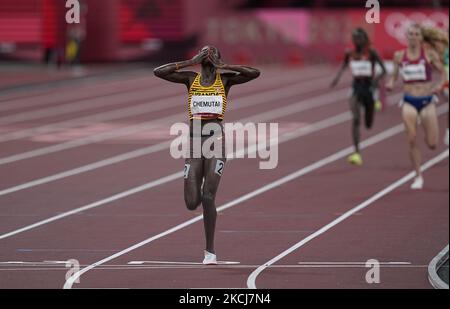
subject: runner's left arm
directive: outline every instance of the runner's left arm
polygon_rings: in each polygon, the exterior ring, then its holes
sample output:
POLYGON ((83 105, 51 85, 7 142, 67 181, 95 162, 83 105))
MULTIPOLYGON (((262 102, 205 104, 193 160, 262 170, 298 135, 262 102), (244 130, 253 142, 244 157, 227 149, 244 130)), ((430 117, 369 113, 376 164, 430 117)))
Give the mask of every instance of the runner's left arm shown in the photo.
POLYGON ((229 85, 233 85, 246 83, 259 77, 261 73, 258 69, 246 66, 234 65, 225 65, 221 68, 224 70, 234 71, 235 72, 231 72, 222 74, 226 79, 229 85))
POLYGON ((400 66, 401 60, 403 56, 403 51, 398 51, 394 53, 393 66, 393 72, 391 76, 389 78, 385 86, 388 91, 392 91, 398 78, 400 70, 400 66))
POLYGON ((432 93, 437 94, 442 91, 442 90, 445 86, 447 81, 447 75, 442 61, 440 56, 439 58, 439 54, 434 50, 431 49, 427 51, 427 55, 429 60, 431 64, 440 74, 440 78, 439 82, 434 85, 432 89, 432 93))
POLYGON ((233 85, 246 83, 259 77, 261 73, 258 69, 246 66, 238 65, 233 65, 225 64, 222 60, 217 58, 213 54, 210 55, 210 59, 213 64, 216 68, 229 71, 234 71, 232 72, 224 73, 221 75, 226 83, 226 87, 229 87, 233 85))
POLYGON ((342 75, 347 68, 349 64, 350 60, 350 51, 346 51, 345 54, 344 59, 340 68, 336 76, 333 80, 330 86, 333 88, 336 86, 341 78, 342 75))

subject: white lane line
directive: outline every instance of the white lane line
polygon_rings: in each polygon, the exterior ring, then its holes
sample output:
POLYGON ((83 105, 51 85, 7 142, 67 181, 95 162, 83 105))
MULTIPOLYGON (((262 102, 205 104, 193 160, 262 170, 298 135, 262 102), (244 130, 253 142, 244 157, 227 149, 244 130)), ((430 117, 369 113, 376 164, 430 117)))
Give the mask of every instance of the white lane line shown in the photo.
MULTIPOLYGON (((62 143, 57 144, 46 147, 36 149, 6 157, 0 158, 0 165, 7 164, 57 152, 108 140, 114 138, 127 135, 156 127, 159 125, 166 125, 178 121, 183 121, 185 117, 185 112, 174 114, 174 115, 133 125, 92 135, 62 143)), ((230 106, 228 110, 236 110, 250 106, 270 102, 283 96, 290 97, 288 89, 282 89, 278 88, 267 93, 261 93, 244 98, 250 101, 239 102, 230 106)), ((298 94, 308 88, 299 88, 296 84, 289 89, 293 93, 298 94)), ((341 90, 336 93, 344 93, 344 90, 341 90)))
MULTIPOLYGON (((212 266, 203 265, 202 263, 192 262, 169 262, 147 261, 131 261, 125 265, 115 264, 105 264, 95 269, 97 270, 104 269, 125 269, 129 270, 136 269, 158 269, 162 268, 167 269, 188 269, 209 268, 212 266)), ((10 270, 14 267, 23 270, 48 268, 65 268, 68 261, 58 261, 52 262, 4 262, 0 263, 0 270, 10 270)), ((365 263, 356 263, 334 264, 310 264, 300 265, 296 264, 290 265, 285 265, 281 264, 277 265, 271 265, 267 268, 295 268, 299 269, 306 268, 366 268, 365 263)), ((384 262, 379 265, 384 268, 427 268, 429 265, 420 265, 407 262, 384 262)), ((240 262, 224 261, 218 261, 218 265, 212 267, 214 268, 226 266, 226 268, 256 268, 260 265, 241 264, 240 262)), ((90 265, 79 264, 80 267, 86 267, 90 265)))
POLYGON ((126 264, 131 265, 135 265, 154 264, 166 264, 173 265, 171 264, 178 265, 202 265, 202 263, 194 262, 179 262, 161 261, 131 261, 126 264))
POLYGON ((52 182, 66 178, 84 173, 107 166, 115 164, 146 155, 162 150, 167 149, 170 145, 171 141, 168 141, 133 151, 96 162, 89 164, 76 168, 52 175, 21 184, 16 186, 0 190, 0 196, 3 196, 34 187, 52 182))
MULTIPOLYGON (((114 270, 121 269, 129 270, 138 269, 189 269, 210 268, 212 267, 199 263, 198 264, 180 265, 163 264, 159 265, 132 264, 128 265, 103 265, 95 269, 97 270, 106 269, 114 270)), ((354 264, 349 264, 347 265, 272 265, 267 268, 276 268, 280 269, 285 268, 297 269, 310 268, 366 268, 366 265, 354 264)), ((14 266, 17 270, 44 269, 58 269, 65 268, 64 264, 56 265, 49 264, 47 265, 37 264, 35 265, 31 264, 13 264, 0 266, 0 270, 12 270, 14 266)), ((214 266, 211 268, 218 268, 222 267, 227 268, 246 268, 253 269, 258 267, 260 265, 248 265, 240 264, 237 262, 228 263, 224 262, 214 266)), ((381 264, 380 267, 385 268, 427 268, 428 265, 393 264, 381 264)), ((89 265, 78 265, 81 267, 86 267, 89 265)))
MULTIPOLYGON (((181 106, 180 102, 184 101, 185 95, 177 95, 170 99, 166 98, 154 101, 114 110, 80 117, 40 126, 7 133, 0 135, 0 142, 10 141, 52 132, 80 126, 94 122, 115 120, 167 109, 174 107, 181 106)), ((269 97, 271 98, 276 97, 281 99, 291 97, 293 94, 298 95, 314 90, 312 86, 313 83, 319 90, 319 86, 324 86, 320 83, 329 81, 329 76, 307 81, 305 87, 300 88, 301 82, 296 85, 284 86, 275 90, 262 91, 256 94, 243 95, 238 100, 245 100, 245 104, 240 104, 239 108, 251 106, 256 102, 262 101, 267 102, 267 95, 277 91, 269 97)))
POLYGON ((149 100, 156 98, 160 96, 169 95, 173 94, 174 91, 168 87, 160 87, 157 92, 153 89, 146 89, 129 93, 129 92, 104 95, 100 97, 92 97, 85 99, 67 103, 61 105, 44 108, 38 110, 29 111, 3 117, 0 117, 0 125, 13 124, 11 123, 21 122, 40 119, 50 117, 63 115, 77 112, 81 112, 104 107, 113 107, 117 105, 121 105, 136 101, 149 100))
MULTIPOLYGON (((81 212, 102 206, 109 203, 141 192, 170 182, 178 179, 183 176, 183 172, 178 172, 159 179, 131 189, 96 202, 71 210, 24 227, 2 235, 0 235, 0 240, 13 236, 38 227, 61 219, 81 212)), ((331 126, 345 122, 351 117, 349 112, 329 118, 328 122, 325 120, 299 129, 284 136, 282 135, 278 141, 276 139, 270 141, 270 145, 281 144, 305 135, 310 134, 331 126)), ((402 131, 403 127, 401 124, 386 131, 392 131, 396 134, 402 131)), ((255 146, 248 147, 247 152, 249 154, 257 151, 261 145, 257 147, 255 146)), ((352 147, 348 147, 345 151, 344 156, 351 153, 352 147)), ((378 142, 379 134, 369 139, 378 142)), ((244 150, 237 151, 234 157, 238 154, 245 152, 245 148, 244 150)), ((440 113, 447 110, 448 109, 441 109, 440 113)), ((362 148, 365 145, 363 141, 362 148)))
MULTIPOLYGON (((98 201, 49 218, 10 232, 2 235, 0 235, 0 240, 10 237, 35 228, 61 219, 81 212, 102 206, 109 203, 150 189, 179 179, 183 176, 183 172, 178 172, 156 180, 109 197, 98 201)), ((268 145, 275 146, 297 138, 303 136, 343 123, 352 118, 350 112, 345 112, 340 114, 318 122, 298 129, 289 133, 282 135, 277 139, 270 140, 268 145)), ((245 153, 251 154, 261 149, 263 145, 257 144, 259 145, 252 145, 247 148, 236 151, 233 157, 228 159, 229 161, 245 153)))
POLYGON ((261 233, 268 234, 277 234, 282 233, 280 234, 286 233, 284 234, 295 233, 310 233, 314 231, 308 230, 221 230, 218 232, 223 233, 235 234, 244 233, 252 233, 263 234, 261 233))
POLYGON ((79 84, 75 90, 69 86, 62 89, 52 89, 41 92, 34 95, 30 95, 8 98, 4 98, 0 93, 0 112, 4 112, 24 108, 38 107, 42 105, 75 102, 79 100, 84 100, 94 96, 95 95, 98 99, 104 95, 108 95, 134 91, 144 88, 163 86, 163 82, 155 82, 149 75, 133 79, 127 79, 124 81, 116 81, 110 84, 79 84), (63 91, 65 101, 61 103, 61 91, 63 91), (120 92, 117 91, 117 85, 120 85, 120 92), (136 83, 140 83, 140 86, 136 87, 136 83), (79 92, 81 88, 84 92, 79 92), (125 84, 131 84, 131 87, 125 84), (95 90, 95 94, 91 91, 95 90))
MULTIPOLYGON (((38 179, 8 188, 0 190, 0 196, 6 195, 37 186, 84 173, 103 167, 115 164, 161 151, 170 148, 171 141, 167 141, 158 144, 142 148, 129 152, 102 160, 76 168, 38 179)), ((341 98, 340 95, 344 96, 347 91, 342 91, 342 93, 327 95, 303 101, 256 115, 237 121, 243 123, 254 120, 259 121, 266 121, 270 119, 276 119, 280 117, 302 112, 336 102, 337 99, 341 98)), ((345 121, 349 119, 350 113, 346 112, 336 116, 338 121, 345 121)), ((326 126, 330 124, 331 121, 329 117, 322 122, 326 126)), ((322 124, 319 121, 316 125, 322 124)))
MULTIPOLYGON (((297 264, 302 265, 364 265, 364 266, 368 263, 366 262, 300 262, 297 264)), ((410 262, 379 262, 380 265, 412 265, 412 263, 410 262)))
POLYGON ((61 264, 65 264, 68 262, 66 261, 49 261, 35 262, 17 261, 9 261, 5 262, 0 262, 0 266, 19 265, 31 265, 35 266, 40 265, 49 266, 49 264, 54 264, 58 265, 61 264))
MULTIPOLYGON (((318 161, 310 165, 277 180, 249 193, 229 202, 222 206, 217 208, 217 212, 221 212, 273 189, 300 177, 301 177, 347 156, 353 152, 353 146, 341 150, 334 154, 318 161)), ((117 258, 154 241, 176 232, 199 221, 203 218, 202 214, 174 227, 134 245, 106 258, 94 263, 87 267, 73 274, 64 284, 64 289, 68 289, 72 288, 74 281, 87 272, 101 265, 117 258)), ((368 139, 361 143, 361 149, 364 149, 383 141, 404 131, 404 125, 400 124, 384 131, 368 139)))
POLYGON ((78 213, 98 207, 112 202, 138 193, 169 182, 179 179, 183 176, 183 172, 179 172, 170 175, 148 183, 120 193, 87 205, 82 207, 71 210, 38 222, 16 230, 2 235, 0 235, 0 240, 16 235, 35 228, 64 218, 78 213))
MULTIPOLYGON (((410 181, 415 177, 415 172, 411 172, 362 203, 348 211, 344 214, 323 227, 314 233, 300 241, 269 261, 260 266, 254 271, 250 275, 247 280, 247 288, 256 289, 256 280, 259 274, 264 271, 267 267, 272 265, 316 238, 350 217, 356 213, 366 208, 393 191, 410 181)), ((429 161, 422 166, 422 171, 425 171, 449 157, 449 150, 447 150, 429 161)))
POLYGON ((449 252, 449 245, 447 245, 430 263, 428 267, 427 266, 428 272, 428 278, 431 285, 436 289, 449 289, 449 284, 442 280, 442 279, 438 274, 438 272, 441 267, 446 267, 442 265, 449 261, 448 260, 449 252))
MULTIPOLYGON (((123 270, 127 271, 144 270, 152 271, 159 270, 206 270, 229 269, 239 269, 248 271, 259 266, 257 265, 222 265, 211 265, 207 266, 203 265, 163 265, 157 266, 153 265, 141 266, 131 266, 133 265, 122 266, 117 265, 111 266, 101 266, 96 268, 97 271, 114 271, 123 270)), ((274 265, 267 268, 276 269, 332 269, 344 269, 367 268, 363 265, 338 265, 334 266, 330 265, 320 266, 284 265, 274 265)), ((63 270, 67 271, 68 269, 63 266, 42 266, 37 267, 31 266, 26 267, 18 265, 17 266, 5 267, 0 267, 0 271, 10 272, 13 271, 21 272, 28 271, 59 271, 63 270)), ((422 269, 427 268, 427 265, 380 265, 380 268, 402 269, 406 269, 409 271, 412 269, 422 269)), ((84 267, 86 265, 79 265, 80 267, 84 267)), ((100 289, 98 286, 96 289, 100 289)))
MULTIPOLYGON (((141 71, 147 74, 141 75, 120 77, 121 80, 105 81, 109 84, 102 84, 99 86, 96 82, 93 86, 91 81, 82 84, 74 91, 71 89, 59 89, 52 91, 48 91, 31 96, 22 97, 4 98, 0 93, 0 111, 7 111, 22 108, 33 107, 45 104, 61 103, 61 90, 63 91, 64 99, 71 99, 72 102, 89 98, 91 96, 79 96, 80 92, 78 88, 82 87, 83 95, 87 92, 95 90, 96 94, 100 91, 108 91, 97 96, 98 97, 115 93, 106 90, 116 90, 115 86, 120 86, 121 93, 125 92, 130 92, 139 90, 143 88, 167 86, 168 84, 159 79, 154 77, 150 69, 146 69, 141 71), (136 87, 137 82, 140 86, 136 87), (124 89, 121 88, 125 85, 124 89), (36 100, 38 97, 39 101, 36 100)), ((269 85, 277 81, 288 82, 299 75, 303 76, 314 77, 325 72, 328 68, 322 65, 317 65, 288 73, 275 70, 264 70, 265 79, 261 80, 269 85)), ((69 103, 67 101, 62 103, 69 103)), ((114 92, 118 94, 119 92, 114 92)))
MULTIPOLYGON (((126 264, 131 265, 153 265, 157 266, 170 265, 203 265, 202 263, 194 262, 186 262, 166 261, 131 261, 126 264)), ((236 265, 240 264, 240 262, 230 261, 217 261, 219 266, 220 265, 236 265)))
POLYGON ((158 104, 158 101, 154 102, 137 104, 130 107, 122 108, 81 117, 62 121, 44 125, 5 133, 0 136, 0 142, 5 142, 27 138, 36 136, 83 126, 98 122, 115 120, 152 112, 161 111, 170 108, 179 106, 179 102, 164 100, 165 104, 158 104))
POLYGON ((114 252, 118 250, 116 249, 75 249, 47 248, 40 248, 36 249, 32 248, 20 248, 15 251, 23 253, 28 252, 114 252))
MULTIPOLYGON (((0 125, 2 125, 56 116, 85 111, 102 107, 107 107, 124 104, 143 101, 147 101, 166 96, 162 99, 158 99, 160 109, 170 108, 170 104, 166 107, 168 99, 175 101, 177 105, 181 106, 180 102, 184 100, 186 96, 182 91, 176 91, 176 95, 173 95, 174 91, 174 87, 168 84, 158 86, 158 91, 152 88, 147 88, 137 91, 126 91, 119 93, 105 94, 100 97, 96 96, 74 101, 59 105, 10 115, 4 117, 0 117, 0 125)), ((310 83, 313 76, 320 76, 324 79, 324 72, 317 72, 306 81, 310 83)), ((268 79, 261 83, 261 87, 273 84, 272 80, 268 79)), ((284 82, 277 78, 277 82, 282 86, 284 82)), ((246 88, 239 88, 238 92, 242 92, 246 88)), ((299 83, 304 82, 302 77, 299 83)), ((156 102, 151 102, 151 104, 156 104, 156 102)), ((277 77, 274 75, 273 80, 277 77)))

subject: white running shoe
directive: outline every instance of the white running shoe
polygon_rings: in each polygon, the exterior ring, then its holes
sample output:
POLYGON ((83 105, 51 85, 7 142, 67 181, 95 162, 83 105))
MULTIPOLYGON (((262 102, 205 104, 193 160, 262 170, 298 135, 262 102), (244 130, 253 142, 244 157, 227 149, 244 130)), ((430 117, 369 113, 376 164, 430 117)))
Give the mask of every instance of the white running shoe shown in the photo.
POLYGON ((449 129, 447 129, 446 132, 444 139, 444 142, 446 146, 449 146, 449 129))
POLYGON ((216 255, 205 250, 204 253, 204 257, 205 255, 203 262, 204 265, 217 265, 217 257, 216 255))
POLYGON ((422 176, 418 176, 420 177, 416 177, 412 185, 411 184, 411 189, 414 190, 422 190, 424 185, 424 180, 422 176))

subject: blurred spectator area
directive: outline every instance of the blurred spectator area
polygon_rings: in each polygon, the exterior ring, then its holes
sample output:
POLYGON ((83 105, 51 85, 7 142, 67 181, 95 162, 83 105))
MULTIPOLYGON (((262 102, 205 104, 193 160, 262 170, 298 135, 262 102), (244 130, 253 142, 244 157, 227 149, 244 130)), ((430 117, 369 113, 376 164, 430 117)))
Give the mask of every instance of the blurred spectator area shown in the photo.
POLYGON ((44 43, 44 41, 48 39, 43 37, 43 27, 42 23, 43 15, 41 9, 41 0, 0 0, 0 53, 5 54, 12 54, 17 51, 18 46, 24 50, 32 50, 44 43))
MULTIPOLYGON (((241 8, 256 8, 279 7, 297 7, 320 8, 360 7, 367 1, 363 0, 288 0, 243 0, 241 4, 241 8)), ((379 0, 381 7, 438 7, 444 7, 449 5, 449 0, 379 0)))
MULTIPOLYGON (((87 35, 83 48, 83 61, 91 61, 132 60, 148 56, 158 52, 164 44, 180 48, 191 45, 206 17, 215 12, 224 12, 238 8, 244 1, 232 0, 227 1, 215 0, 202 1, 196 0, 78 0, 88 8, 84 24, 87 35)), ((40 60, 46 48, 64 49, 67 38, 67 25, 65 21, 65 0, 0 0, 0 58, 40 60)))
MULTIPOLYGON (((292 63, 303 63, 306 59, 316 61, 337 60, 349 41, 348 33, 353 26, 364 26, 376 40, 387 46, 380 46, 386 55, 390 55, 394 48, 400 48, 402 28, 410 16, 421 16, 423 20, 432 21, 448 28, 448 21, 442 22, 443 16, 448 19, 448 0, 398 0, 380 1, 383 12, 381 25, 367 25, 364 20, 365 13, 364 0, 217 0, 79 0, 87 8, 82 17, 82 26, 87 35, 82 43, 82 62, 99 62, 145 60, 158 62, 189 57, 203 44, 216 44, 234 62, 273 62, 288 61, 292 63)), ((67 40, 68 26, 65 21, 65 0, 0 0, 0 59, 22 59, 38 61, 45 58, 46 51, 54 51, 53 55, 63 55, 67 40)))

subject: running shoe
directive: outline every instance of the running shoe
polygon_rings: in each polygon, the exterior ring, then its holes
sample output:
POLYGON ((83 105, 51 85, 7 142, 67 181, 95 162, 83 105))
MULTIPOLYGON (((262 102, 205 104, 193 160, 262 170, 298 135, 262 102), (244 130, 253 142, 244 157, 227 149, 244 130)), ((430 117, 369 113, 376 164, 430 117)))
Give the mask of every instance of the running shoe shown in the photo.
POLYGON ((205 250, 204 253, 204 257, 203 264, 206 265, 217 265, 217 257, 216 255, 205 250))
POLYGON ((382 107, 382 102, 380 100, 376 100, 378 101, 375 101, 375 110, 378 112, 382 111, 383 105, 382 107))
POLYGON ((364 163, 363 162, 361 155, 359 153, 355 153, 348 157, 348 161, 349 163, 357 166, 360 166, 364 163))
POLYGON ((424 180, 422 176, 418 176, 420 177, 416 177, 412 185, 411 184, 411 189, 414 190, 422 190, 424 185, 424 180))

